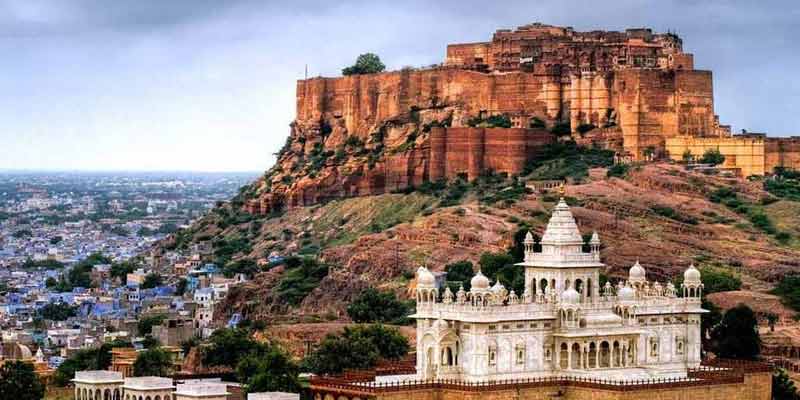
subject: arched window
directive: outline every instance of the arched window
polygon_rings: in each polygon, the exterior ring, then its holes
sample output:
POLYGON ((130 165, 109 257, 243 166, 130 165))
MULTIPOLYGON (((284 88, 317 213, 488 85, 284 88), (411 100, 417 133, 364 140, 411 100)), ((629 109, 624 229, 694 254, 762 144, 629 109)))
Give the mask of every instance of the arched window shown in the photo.
POLYGON ((610 346, 607 341, 603 341, 600 345, 600 368, 610 368, 610 346))
POLYGON ((571 368, 573 369, 577 369, 581 368, 582 364, 582 358, 581 356, 582 354, 579 343, 575 343, 572 345, 571 364, 571 368))

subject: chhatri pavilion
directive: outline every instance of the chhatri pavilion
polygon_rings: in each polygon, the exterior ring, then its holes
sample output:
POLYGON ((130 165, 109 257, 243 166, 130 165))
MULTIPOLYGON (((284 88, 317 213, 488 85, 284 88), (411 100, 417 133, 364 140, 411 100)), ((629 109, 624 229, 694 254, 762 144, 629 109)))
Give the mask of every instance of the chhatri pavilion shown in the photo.
POLYGON ((557 204, 538 247, 529 231, 524 243, 524 257, 525 285, 523 293, 510 292, 498 281, 493 284, 480 271, 471 279, 469 292, 462 287, 454 294, 447 286, 443 292, 437 287, 434 275, 423 266, 417 270, 416 312, 412 317, 417 320, 417 378, 422 379, 443 379, 473 382, 565 376, 610 379, 621 381, 661 378, 685 378, 690 369, 699 367, 701 360, 701 331, 700 326, 702 286, 700 272, 692 265, 685 271, 682 287, 677 289, 673 283, 648 282, 645 270, 638 262, 630 268, 627 281, 600 286, 600 273, 604 267, 600 257, 600 237, 595 231, 590 239, 588 251, 568 205, 562 200, 557 204))

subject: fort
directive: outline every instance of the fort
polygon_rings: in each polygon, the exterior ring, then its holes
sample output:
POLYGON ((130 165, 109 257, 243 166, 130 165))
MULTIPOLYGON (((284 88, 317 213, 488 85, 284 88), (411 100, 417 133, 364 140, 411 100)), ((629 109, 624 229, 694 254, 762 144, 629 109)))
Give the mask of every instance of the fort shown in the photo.
POLYGON ((296 116, 287 145, 258 195, 245 205, 249 211, 262 214, 279 205, 293 207, 314 204, 330 198, 377 194, 463 173, 472 177, 484 170, 513 174, 544 145, 568 134, 583 144, 591 144, 615 150, 623 159, 638 161, 655 157, 680 160, 688 152, 699 157, 708 149, 718 149, 727 157, 725 166, 737 170, 742 176, 770 174, 775 167, 800 168, 800 145, 797 138, 773 138, 732 135, 730 126, 720 124, 714 109, 712 72, 694 69, 694 56, 683 51, 683 39, 672 33, 656 33, 644 28, 610 31, 577 32, 570 28, 534 23, 511 30, 497 30, 488 42, 447 45, 444 63, 426 68, 328 78, 318 77, 297 81, 296 116), (309 158, 335 154, 345 155, 315 164, 317 169, 308 170, 309 158), (492 116, 501 116, 510 122, 503 127, 484 123, 492 116), (362 149, 348 145, 357 142, 363 143, 362 149))

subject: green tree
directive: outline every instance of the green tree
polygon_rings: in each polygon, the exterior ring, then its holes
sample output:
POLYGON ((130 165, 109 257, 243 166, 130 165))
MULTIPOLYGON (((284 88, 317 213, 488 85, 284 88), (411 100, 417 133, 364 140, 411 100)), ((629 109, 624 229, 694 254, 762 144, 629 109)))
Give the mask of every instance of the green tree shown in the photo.
POLYGON ((721 321, 712 331, 712 338, 715 352, 719 357, 735 359, 756 359, 760 352, 761 341, 757 328, 757 320, 754 312, 743 303, 725 312, 721 321))
POLYGON ((132 273, 137 268, 132 261, 128 260, 121 262, 112 264, 110 271, 110 275, 112 279, 116 278, 124 283, 127 278, 127 274, 132 273))
POLYGON ((524 271, 523 267, 515 265, 515 261, 512 255, 507 253, 492 253, 486 252, 481 255, 479 262, 482 273, 491 279, 498 279, 509 291, 513 289, 519 294, 523 292, 524 288, 524 271))
POLYGON ((772 400, 796 400, 800 399, 793 381, 791 379, 785 369, 781 368, 776 368, 772 377, 772 400))
POLYGON ((717 149, 707 149, 703 155, 700 161, 705 164, 718 165, 724 163, 725 159, 725 156, 721 154, 721 152, 717 149))
POLYGON ((53 303, 49 303, 37 310, 37 316, 43 319, 55 321, 64 321, 71 317, 76 316, 76 311, 77 307, 61 302, 57 302, 53 303))
POLYGON ((342 74, 346 76, 348 75, 369 74, 383 72, 386 68, 385 66, 377 55, 372 53, 366 53, 358 56, 358 57, 354 65, 347 67, 342 70, 342 74))
POLYGON ((163 279, 161 275, 157 273, 153 272, 146 275, 140 287, 142 289, 149 289, 157 287, 163 285, 163 279))
POLYGON ((48 277, 45 281, 45 284, 46 288, 50 289, 56 287, 58 284, 58 280, 52 277, 48 277))
POLYGON ((234 369, 242 359, 249 354, 254 353, 260 354, 265 352, 265 345, 254 340, 247 329, 239 328, 223 328, 215 331, 208 340, 208 346, 203 348, 202 360, 204 365, 211 366, 227 366, 234 369))
POLYGON ((686 149, 682 155, 682 158, 683 162, 687 163, 687 164, 693 161, 694 157, 690 150, 686 149))
POLYGON ((298 377, 300 369, 287 353, 275 345, 265 346, 264 352, 260 354, 252 353, 242 359, 237 365, 236 370, 239 381, 244 383, 247 393, 280 391, 283 392, 299 392, 301 385, 298 377))
MULTIPOLYGON (((469 291, 471 287, 470 282, 475 273, 472 262, 467 260, 464 260, 449 264, 445 266, 446 277, 448 282, 460 282, 463 286, 465 291, 469 291)), ((456 288, 451 287, 451 290, 459 290, 456 288)))
POLYGON ((701 343, 703 351, 712 351, 711 332, 722 320, 722 313, 719 307, 709 301, 704 296, 701 301, 701 307, 709 312, 701 315, 701 343))
POLYGON ((143 336, 151 334, 153 326, 160 325, 168 317, 163 314, 159 314, 150 316, 140 317, 137 323, 138 334, 143 336))
POLYGON ((348 316, 355 322, 362 323, 366 322, 371 323, 375 322, 386 323, 404 324, 408 322, 407 316, 409 312, 408 308, 402 301, 398 300, 394 292, 382 292, 373 288, 369 288, 361 292, 361 293, 347 308, 348 316))
POLYGON ((4 399, 25 400, 39 400, 44 397, 45 387, 38 377, 33 368, 32 364, 20 361, 6 361, 0 368, 0 393, 4 399))
POLYGON ((409 345, 407 340, 398 330, 378 325, 371 325, 367 326, 346 327, 342 333, 338 335, 330 334, 325 337, 318 348, 303 361, 304 367, 318 374, 328 374, 339 373, 346 369, 364 369, 373 367, 379 359, 400 359, 408 353, 409 345))
POLYGON ((134 376, 159 376, 163 377, 168 376, 171 374, 173 367, 173 363, 171 355, 160 347, 155 347, 143 351, 138 354, 133 366, 133 370, 134 376))
POLYGON ((71 379, 73 379, 76 371, 91 370, 106 370, 111 364, 111 344, 103 344, 100 348, 92 349, 79 350, 69 358, 59 365, 54 374, 54 383, 59 386, 65 386, 71 383, 71 379))
POLYGON ((176 288, 175 295, 178 296, 183 296, 185 293, 188 286, 188 280, 185 278, 180 278, 176 284, 176 288))

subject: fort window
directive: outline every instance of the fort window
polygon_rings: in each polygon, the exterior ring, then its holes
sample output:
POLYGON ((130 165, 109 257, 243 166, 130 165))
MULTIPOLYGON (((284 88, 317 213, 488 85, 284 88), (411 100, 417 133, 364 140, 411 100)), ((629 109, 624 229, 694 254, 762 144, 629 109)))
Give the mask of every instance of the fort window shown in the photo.
POLYGON ((495 347, 490 347, 489 350, 489 356, 488 361, 489 365, 496 365, 496 363, 497 351, 495 347))
POLYGON ((516 350, 516 362, 519 366, 520 365, 525 363, 525 349, 524 345, 517 345, 516 350))

